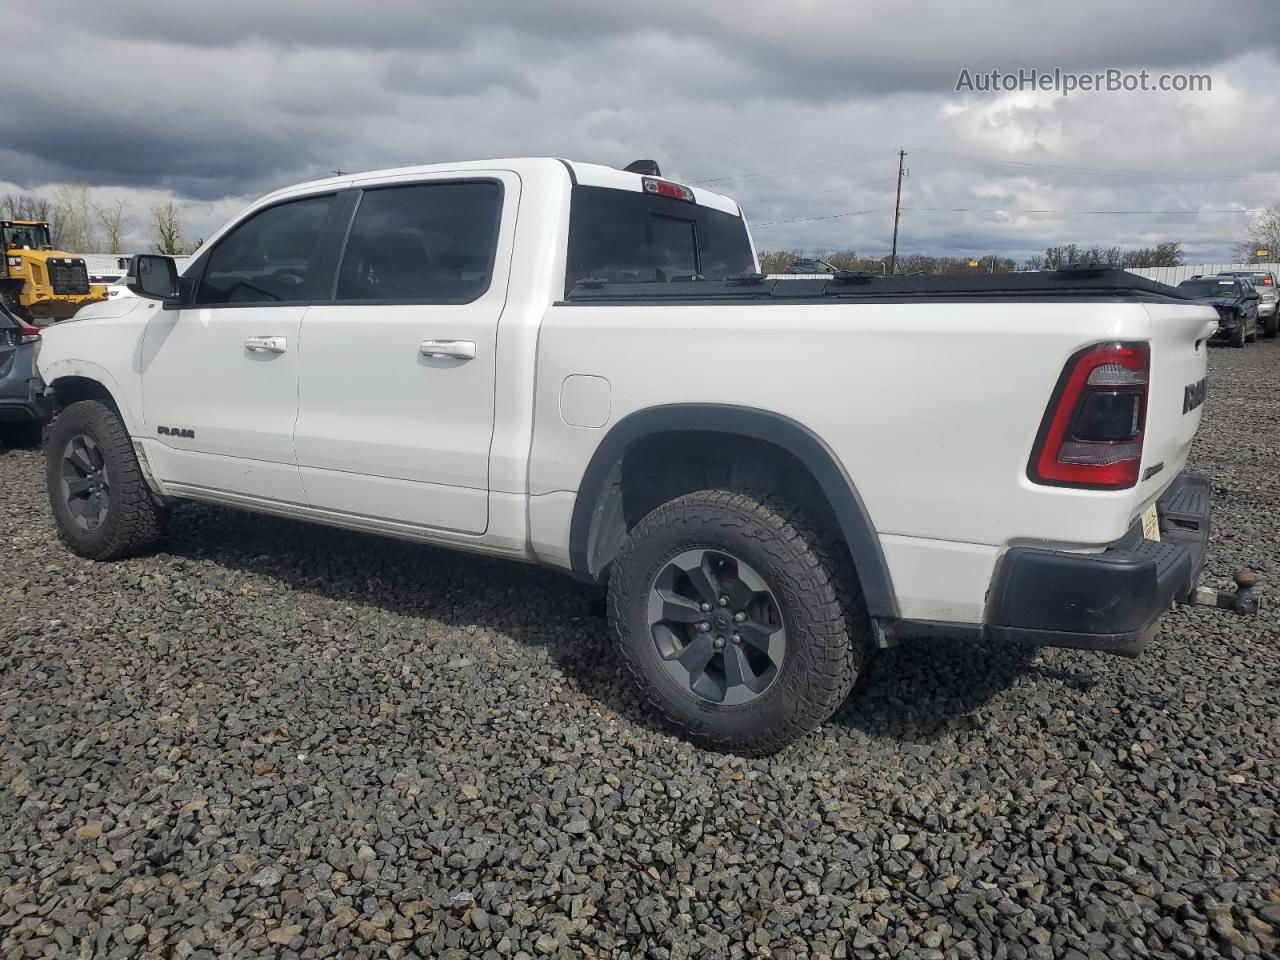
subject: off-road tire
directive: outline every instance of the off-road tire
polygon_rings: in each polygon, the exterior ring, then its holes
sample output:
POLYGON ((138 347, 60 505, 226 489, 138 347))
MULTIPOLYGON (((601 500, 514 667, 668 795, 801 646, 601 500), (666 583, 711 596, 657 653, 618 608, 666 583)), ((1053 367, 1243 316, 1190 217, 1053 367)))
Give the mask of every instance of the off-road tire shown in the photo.
POLYGON ((685 495, 661 505, 639 521, 625 538, 609 579, 610 622, 627 667, 648 703, 682 735, 700 744, 745 755, 772 754, 821 724, 844 702, 865 666, 872 650, 870 621, 846 552, 830 536, 823 534, 803 511, 781 498, 725 489, 708 489, 685 495), (699 548, 721 550, 751 565, 769 585, 788 634, 786 652, 773 683, 753 701, 735 706, 712 703, 680 687, 664 668, 653 639, 648 612, 648 595, 660 570, 683 551, 699 548))
POLYGON ((1264 322, 1262 333, 1262 337, 1266 339, 1271 339, 1277 337, 1277 331, 1280 330, 1280 307, 1276 312, 1264 322))
POLYGON ((45 441, 46 476, 50 502, 59 538, 75 553, 86 558, 103 561, 137 555, 154 549, 162 538, 165 510, 155 500, 144 479, 127 432, 116 411, 100 400, 87 400, 71 404, 57 416, 47 431, 45 441), (106 514, 98 526, 90 530, 78 526, 67 504, 62 485, 63 450, 76 434, 91 438, 101 452, 110 478, 110 489, 106 514))

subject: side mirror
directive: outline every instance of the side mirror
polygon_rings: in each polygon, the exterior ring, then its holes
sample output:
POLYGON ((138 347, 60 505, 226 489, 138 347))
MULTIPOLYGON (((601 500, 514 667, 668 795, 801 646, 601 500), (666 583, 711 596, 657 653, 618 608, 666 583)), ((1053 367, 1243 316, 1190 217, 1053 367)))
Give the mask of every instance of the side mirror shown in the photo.
POLYGON ((140 254, 133 257, 126 283, 129 289, 140 296, 163 300, 167 302, 176 302, 179 297, 178 272, 173 258, 161 255, 140 254))

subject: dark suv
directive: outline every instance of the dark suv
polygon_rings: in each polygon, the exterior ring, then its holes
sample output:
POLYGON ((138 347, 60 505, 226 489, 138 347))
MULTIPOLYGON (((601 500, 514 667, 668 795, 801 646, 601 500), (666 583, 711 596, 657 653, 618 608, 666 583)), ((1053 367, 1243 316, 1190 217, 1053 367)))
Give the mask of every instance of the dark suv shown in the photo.
POLYGON ((796 259, 787 268, 785 273, 815 275, 840 273, 839 269, 823 259, 796 259))
POLYGON ((1253 342, 1257 339, 1259 294, 1247 280, 1236 277, 1216 277, 1196 276, 1184 281, 1176 288, 1185 295, 1214 307, 1219 314, 1219 326, 1216 337, 1228 340, 1233 347, 1243 347, 1246 342, 1253 342))
POLYGON ((40 338, 39 330, 0 304, 0 430, 22 443, 35 442, 50 413, 49 401, 43 396, 43 384, 38 375, 35 362, 40 338))

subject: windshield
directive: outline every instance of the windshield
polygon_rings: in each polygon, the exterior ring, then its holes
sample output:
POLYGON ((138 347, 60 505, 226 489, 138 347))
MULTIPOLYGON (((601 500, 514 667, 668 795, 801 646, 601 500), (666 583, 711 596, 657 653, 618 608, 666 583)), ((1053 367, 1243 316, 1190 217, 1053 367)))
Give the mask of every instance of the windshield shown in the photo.
POLYGON ((1185 281, 1179 285, 1178 289, 1193 297, 1202 297, 1213 296, 1232 297, 1236 295, 1236 280, 1197 279, 1185 281))
POLYGON ((662 196, 601 187, 578 186, 573 189, 566 275, 566 293, 581 279, 592 278, 614 283, 663 282, 698 280, 719 280, 753 271, 754 263, 745 223, 741 217, 693 203, 662 196))
POLYGON ((11 224, 3 227, 3 239, 5 249, 9 249, 25 247, 35 249, 51 247, 51 242, 48 227, 44 224, 11 224))

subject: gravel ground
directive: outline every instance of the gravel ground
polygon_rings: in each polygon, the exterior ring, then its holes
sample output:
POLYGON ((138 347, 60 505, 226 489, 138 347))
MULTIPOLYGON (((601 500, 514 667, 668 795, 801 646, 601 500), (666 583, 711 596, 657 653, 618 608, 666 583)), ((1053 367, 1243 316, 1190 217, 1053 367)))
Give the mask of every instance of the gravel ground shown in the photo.
POLYGON ((866 685, 823 730, 773 759, 748 760, 696 750, 652 725, 621 675, 592 591, 551 572, 197 506, 177 511, 168 553, 107 566, 76 559, 57 543, 46 511, 39 451, 18 448, 0 461, 0 957, 744 957, 1096 958, 1280 956, 1280 651, 1280 521, 1280 342, 1212 352, 1211 400, 1193 462, 1212 476, 1218 495, 1208 576, 1222 586, 1244 564, 1262 572, 1264 613, 1255 620, 1180 608, 1139 661, 933 641, 883 653, 866 685))

